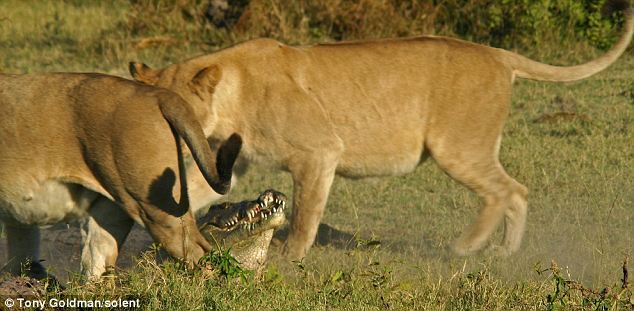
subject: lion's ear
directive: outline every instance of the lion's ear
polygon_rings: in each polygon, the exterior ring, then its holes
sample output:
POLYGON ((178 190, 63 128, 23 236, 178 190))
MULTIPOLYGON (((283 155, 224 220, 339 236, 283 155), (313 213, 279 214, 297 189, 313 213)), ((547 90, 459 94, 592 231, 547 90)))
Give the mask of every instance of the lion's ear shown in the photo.
POLYGON ((129 65, 129 70, 132 77, 137 81, 150 85, 154 85, 158 82, 160 71, 152 69, 148 66, 142 63, 130 62, 129 65))
POLYGON ((207 96, 209 96, 213 93, 216 86, 220 81, 222 77, 222 71, 220 67, 216 65, 213 65, 202 69, 195 74, 189 84, 190 89, 202 99, 207 96))

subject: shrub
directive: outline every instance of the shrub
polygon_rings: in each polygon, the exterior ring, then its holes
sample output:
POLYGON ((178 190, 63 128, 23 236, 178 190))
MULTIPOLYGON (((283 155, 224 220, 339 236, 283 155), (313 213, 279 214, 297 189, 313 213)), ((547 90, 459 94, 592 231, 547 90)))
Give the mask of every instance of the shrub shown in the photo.
POLYGON ((176 37, 185 36, 190 40, 201 40, 213 44, 222 45, 255 37, 273 37, 290 43, 407 36, 433 33, 454 35, 466 39, 505 48, 526 48, 581 40, 594 47, 604 49, 610 47, 618 32, 618 19, 603 18, 600 12, 605 0, 456 0, 434 1, 404 0, 298 0, 294 1, 278 0, 227 0, 234 19, 224 25, 230 26, 228 30, 217 29, 206 17, 210 2, 199 0, 180 1, 142 0, 131 0, 130 26, 134 33, 158 34, 173 33, 176 37))

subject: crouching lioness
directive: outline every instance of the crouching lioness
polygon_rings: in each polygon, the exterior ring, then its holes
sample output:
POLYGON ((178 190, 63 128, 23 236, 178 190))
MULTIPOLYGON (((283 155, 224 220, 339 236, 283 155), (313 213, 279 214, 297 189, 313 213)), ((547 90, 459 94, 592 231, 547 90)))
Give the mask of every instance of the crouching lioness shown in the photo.
POLYGON ((97 74, 60 74, 0 75, 0 220, 5 223, 8 245, 8 270, 17 274, 26 262, 31 262, 31 274, 42 273, 39 263, 39 226, 67 220, 75 216, 89 216, 81 231, 85 246, 82 252, 83 271, 88 276, 98 276, 115 263, 119 250, 134 221, 144 225, 157 243, 162 244, 169 254, 192 263, 212 248, 200 232, 190 210, 185 179, 185 166, 181 138, 185 142, 207 183, 218 193, 226 193, 230 186, 233 165, 241 147, 241 136, 233 135, 220 147, 215 158, 200 124, 211 124, 207 112, 192 106, 170 91, 115 77, 97 74))
POLYGON ((245 159, 274 165, 291 173, 294 183, 293 207, 290 230, 284 251, 292 258, 303 258, 313 242, 335 174, 354 178, 359 177, 401 174, 412 171, 428 153, 446 173, 478 194, 486 204, 474 222, 452 246, 458 254, 467 254, 481 249, 502 220, 506 224, 501 252, 507 254, 518 249, 523 235, 527 211, 527 189, 507 174, 498 160, 502 129, 508 113, 513 81, 517 78, 552 81, 571 81, 586 78, 604 69, 618 58, 628 46, 633 32, 633 14, 626 1, 611 1, 625 16, 624 33, 614 47, 601 57, 582 65, 567 67, 548 66, 508 51, 444 37, 424 37, 291 47, 272 40, 253 40, 209 55, 197 57, 156 71, 140 63, 130 63, 131 74, 138 81, 167 88, 176 92, 208 118, 204 126, 215 140, 222 140, 237 131, 244 139, 243 155, 245 159), (204 85, 205 89, 191 86, 204 85))

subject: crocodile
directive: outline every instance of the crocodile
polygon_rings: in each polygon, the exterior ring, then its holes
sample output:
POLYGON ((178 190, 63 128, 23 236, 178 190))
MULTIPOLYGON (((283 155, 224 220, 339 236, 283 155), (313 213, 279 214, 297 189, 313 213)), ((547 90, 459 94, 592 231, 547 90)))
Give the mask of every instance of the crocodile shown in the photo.
POLYGON ((268 249, 272 239, 274 230, 282 226, 285 222, 284 211, 287 199, 283 193, 270 189, 263 192, 254 200, 235 203, 226 202, 212 205, 204 216, 198 220, 200 233, 217 249, 229 250, 231 254, 240 264, 245 269, 258 271, 263 267, 266 260, 268 249))

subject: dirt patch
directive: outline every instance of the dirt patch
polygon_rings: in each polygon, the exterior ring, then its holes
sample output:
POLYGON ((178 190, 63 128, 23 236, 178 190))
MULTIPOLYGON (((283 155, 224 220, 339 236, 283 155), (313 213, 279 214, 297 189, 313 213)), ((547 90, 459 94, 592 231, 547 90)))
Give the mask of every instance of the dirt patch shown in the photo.
MULTIPOLYGON (((67 282, 73 275, 77 275, 80 269, 81 247, 81 236, 79 228, 77 224, 60 224, 41 230, 41 257, 46 268, 63 284, 67 282)), ((134 265, 134 258, 140 255, 142 251, 147 250, 152 243, 152 239, 142 226, 135 225, 127 239, 119 256, 117 266, 121 268, 126 268, 134 265)), ((6 263, 7 250, 6 239, 2 238, 0 242, 0 267, 3 267, 6 263)))
MULTIPOLYGON (((81 248, 81 234, 77 224, 60 224, 41 230, 41 256, 43 260, 43 264, 63 285, 74 276, 78 275, 80 270, 81 248)), ((128 268, 135 265, 135 259, 144 251, 149 249, 153 241, 144 228, 135 225, 125 242, 117 262, 117 268, 128 268)), ((341 249, 350 249, 356 246, 355 235, 339 230, 326 224, 321 223, 316 240, 316 245, 329 246, 341 249)), ((272 242, 273 246, 280 246, 288 234, 288 226, 276 231, 275 237, 272 242)), ((7 260, 6 255, 7 251, 6 240, 0 242, 0 267, 4 266, 7 260)), ((25 280, 12 280, 18 284, 22 284, 25 280)))
POLYGON ((45 295, 46 291, 46 287, 45 283, 35 279, 28 277, 23 276, 21 277, 11 277, 8 275, 0 276, 0 297, 25 297, 41 296, 45 295))

